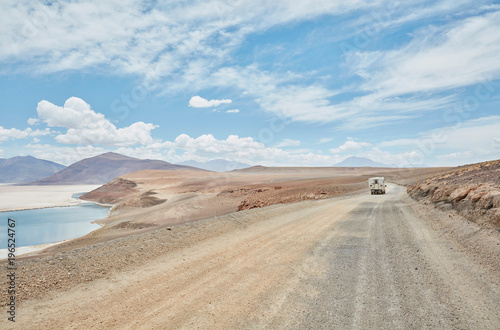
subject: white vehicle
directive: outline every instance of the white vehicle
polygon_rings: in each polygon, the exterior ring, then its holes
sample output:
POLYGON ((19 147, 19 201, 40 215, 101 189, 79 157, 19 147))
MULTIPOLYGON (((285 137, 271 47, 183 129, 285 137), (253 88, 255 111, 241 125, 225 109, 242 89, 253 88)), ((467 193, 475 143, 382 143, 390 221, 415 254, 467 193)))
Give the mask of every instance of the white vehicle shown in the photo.
POLYGON ((371 190, 371 194, 385 194, 386 190, 385 179, 384 177, 372 177, 374 178, 369 178, 368 182, 371 190))

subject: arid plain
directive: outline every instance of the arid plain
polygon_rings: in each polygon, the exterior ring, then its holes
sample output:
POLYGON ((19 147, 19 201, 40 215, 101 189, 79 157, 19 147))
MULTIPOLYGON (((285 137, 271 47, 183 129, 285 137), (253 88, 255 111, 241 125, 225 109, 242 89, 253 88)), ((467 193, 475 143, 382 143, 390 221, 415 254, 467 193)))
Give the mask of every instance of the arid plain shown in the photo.
POLYGON ((459 213, 416 202, 407 195, 405 186, 444 176, 451 168, 400 169, 374 168, 252 168, 223 173, 192 171, 144 170, 121 176, 81 197, 86 200, 113 205, 110 217, 97 221, 104 226, 86 236, 20 257, 19 264, 24 276, 19 280, 20 322, 27 328, 47 328, 55 326, 65 328, 161 328, 280 327, 297 328, 314 325, 369 327, 387 325, 388 318, 397 327, 418 326, 483 327, 490 328, 498 324, 500 266, 498 261, 500 237, 497 230, 483 227, 462 217, 459 213), (387 195, 370 195, 366 180, 372 176, 385 176, 389 182, 387 195))

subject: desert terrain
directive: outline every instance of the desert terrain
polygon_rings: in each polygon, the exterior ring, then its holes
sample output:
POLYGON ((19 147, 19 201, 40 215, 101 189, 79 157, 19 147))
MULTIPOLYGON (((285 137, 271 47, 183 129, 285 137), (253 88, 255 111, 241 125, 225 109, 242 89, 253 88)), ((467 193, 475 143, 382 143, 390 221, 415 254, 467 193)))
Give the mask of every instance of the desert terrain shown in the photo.
MULTIPOLYGON (((99 221, 104 227, 86 236, 19 258, 18 323, 23 329, 140 328, 383 328, 497 328, 500 324, 500 232, 469 220, 458 212, 419 202, 407 194, 415 185, 434 180, 449 172, 449 168, 417 169, 345 168, 274 168, 255 167, 226 173, 150 170, 135 172, 119 177, 83 196, 85 200, 114 204, 110 217, 99 221), (384 176, 389 180, 387 195, 370 195, 366 181, 369 176, 384 176)), ((6 320, 0 319, 0 328, 9 328, 6 320)))
POLYGON ((496 229, 500 229, 500 160, 495 160, 461 167, 444 172, 441 174, 422 180, 416 184, 408 187, 408 191, 409 195, 418 200, 435 205, 438 208, 446 210, 454 210, 468 219, 484 228, 496 229))

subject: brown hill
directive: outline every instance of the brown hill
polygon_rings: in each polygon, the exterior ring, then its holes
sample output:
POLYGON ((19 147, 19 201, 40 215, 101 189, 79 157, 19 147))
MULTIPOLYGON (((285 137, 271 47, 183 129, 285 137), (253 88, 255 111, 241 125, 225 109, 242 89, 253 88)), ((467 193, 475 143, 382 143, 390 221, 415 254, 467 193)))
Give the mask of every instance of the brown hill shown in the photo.
POLYGON ((139 159, 115 153, 109 152, 93 157, 84 159, 73 164, 55 174, 40 180, 30 183, 32 185, 49 185, 72 184, 103 184, 117 177, 133 172, 146 169, 177 170, 195 170, 204 171, 197 168, 181 165, 175 165, 161 160, 139 159))
POLYGON ((7 159, 0 159, 0 182, 5 183, 13 183, 28 182, 41 179, 56 173, 65 168, 65 166, 57 163, 29 156, 19 156, 7 159))
POLYGON ((433 177, 426 179, 415 185, 408 187, 408 194, 415 199, 430 203, 434 203, 438 208, 446 210, 455 210, 463 216, 470 220, 486 228, 500 228, 500 160, 497 160, 470 165, 462 166, 433 177))

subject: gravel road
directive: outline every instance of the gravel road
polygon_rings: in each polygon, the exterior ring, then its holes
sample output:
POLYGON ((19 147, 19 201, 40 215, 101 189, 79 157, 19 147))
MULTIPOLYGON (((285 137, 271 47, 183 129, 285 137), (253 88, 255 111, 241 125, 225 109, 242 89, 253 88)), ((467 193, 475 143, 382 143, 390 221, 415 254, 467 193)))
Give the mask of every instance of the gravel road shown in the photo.
MULTIPOLYGON (((245 224, 197 243, 161 254, 141 266, 116 272, 106 277, 65 290, 56 290, 40 299, 27 300, 19 307, 17 325, 24 329, 93 328, 146 329, 203 328, 289 328, 293 329, 370 328, 467 328, 500 329, 500 270, 498 246, 483 255, 479 248, 469 250, 442 233, 440 228, 433 226, 443 215, 430 210, 415 209, 404 188, 390 184, 387 195, 365 195, 306 202, 249 210, 230 215, 245 224), (245 218, 259 220, 244 222, 245 218)), ((8 328, 3 316, 0 322, 0 328, 8 328)))

